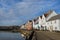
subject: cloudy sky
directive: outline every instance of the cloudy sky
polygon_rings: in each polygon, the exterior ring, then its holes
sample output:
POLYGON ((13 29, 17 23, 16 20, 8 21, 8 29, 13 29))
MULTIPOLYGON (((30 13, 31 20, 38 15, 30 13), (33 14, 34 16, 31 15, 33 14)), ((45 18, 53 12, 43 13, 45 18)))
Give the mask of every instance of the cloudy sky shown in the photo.
POLYGON ((36 17, 41 15, 50 10, 53 10, 57 12, 55 13, 60 13, 60 1, 58 0, 0 0, 0 26, 6 25, 4 26, 9 25, 19 25, 23 24, 29 20, 34 19, 36 17))

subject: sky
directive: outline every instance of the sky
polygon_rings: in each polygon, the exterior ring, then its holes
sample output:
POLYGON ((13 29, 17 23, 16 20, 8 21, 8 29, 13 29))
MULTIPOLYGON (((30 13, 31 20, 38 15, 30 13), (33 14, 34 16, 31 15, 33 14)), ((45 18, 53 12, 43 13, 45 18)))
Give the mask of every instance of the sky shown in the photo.
POLYGON ((49 10, 53 10, 57 13, 59 14, 60 12, 60 0, 0 0, 0 26, 6 26, 17 25, 21 25, 25 23, 29 20, 35 19, 34 18, 39 16, 49 11, 49 10))

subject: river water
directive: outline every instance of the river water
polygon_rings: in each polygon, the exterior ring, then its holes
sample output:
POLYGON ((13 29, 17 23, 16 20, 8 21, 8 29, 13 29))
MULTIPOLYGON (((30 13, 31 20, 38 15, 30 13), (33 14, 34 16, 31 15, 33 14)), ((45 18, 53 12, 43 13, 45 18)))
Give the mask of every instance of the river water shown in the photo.
POLYGON ((0 31, 0 40, 24 40, 24 39, 21 35, 20 33, 16 33, 8 32, 4 32, 0 31))

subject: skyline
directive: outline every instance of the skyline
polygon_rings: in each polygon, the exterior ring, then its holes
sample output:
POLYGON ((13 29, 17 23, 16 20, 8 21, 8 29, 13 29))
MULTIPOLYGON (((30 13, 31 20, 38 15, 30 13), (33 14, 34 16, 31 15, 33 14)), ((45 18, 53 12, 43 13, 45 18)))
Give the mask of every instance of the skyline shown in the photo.
POLYGON ((60 5, 60 0, 56 1, 58 0, 0 0, 0 26, 3 25, 20 25, 25 23, 29 20, 34 19, 34 18, 39 16, 49 11, 49 10, 53 10, 57 13, 60 14, 60 7, 59 9, 60 5))

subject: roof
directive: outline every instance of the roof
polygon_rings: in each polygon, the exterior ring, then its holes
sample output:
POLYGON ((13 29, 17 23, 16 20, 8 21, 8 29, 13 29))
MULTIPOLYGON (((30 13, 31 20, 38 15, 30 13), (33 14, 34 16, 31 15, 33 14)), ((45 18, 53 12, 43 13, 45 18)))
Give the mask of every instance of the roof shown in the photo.
POLYGON ((29 20, 29 22, 32 22, 32 20, 29 20))
POLYGON ((46 17, 49 16, 53 11, 51 10, 49 11, 43 15, 46 17))
POLYGON ((36 19, 34 19, 34 22, 38 20, 36 19))
POLYGON ((42 19, 42 16, 39 17, 42 19))
POLYGON ((55 16, 54 16, 49 19, 48 21, 57 20, 55 19, 60 19, 60 14, 55 16))
POLYGON ((49 14, 44 14, 45 17, 49 16, 47 15, 49 14))
POLYGON ((38 20, 39 18, 40 17, 36 17, 34 20, 33 18, 34 22, 38 20))

